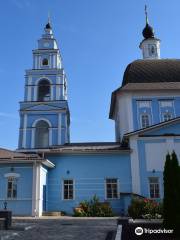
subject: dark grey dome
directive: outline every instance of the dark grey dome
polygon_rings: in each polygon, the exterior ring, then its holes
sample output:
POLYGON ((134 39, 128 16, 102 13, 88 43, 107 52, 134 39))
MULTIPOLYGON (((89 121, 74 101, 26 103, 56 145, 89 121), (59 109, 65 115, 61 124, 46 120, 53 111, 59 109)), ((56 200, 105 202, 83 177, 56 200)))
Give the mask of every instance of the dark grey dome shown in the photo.
POLYGON ((46 24, 46 29, 51 29, 51 26, 49 22, 46 24))
POLYGON ((144 28, 142 33, 144 38, 146 39, 150 38, 154 38, 154 31, 152 27, 147 23, 146 24, 145 28, 144 28))
POLYGON ((123 86, 129 83, 147 83, 168 82, 180 82, 180 59, 157 59, 151 60, 145 59, 147 60, 138 60, 134 61, 128 65, 124 73, 122 85, 123 86))

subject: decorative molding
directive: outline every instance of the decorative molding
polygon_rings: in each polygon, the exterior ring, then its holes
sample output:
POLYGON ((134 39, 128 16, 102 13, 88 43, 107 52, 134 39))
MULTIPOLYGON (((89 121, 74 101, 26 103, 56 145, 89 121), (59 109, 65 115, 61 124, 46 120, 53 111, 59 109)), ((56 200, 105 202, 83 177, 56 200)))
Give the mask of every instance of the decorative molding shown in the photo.
POLYGON ((12 172, 4 174, 4 177, 9 178, 10 177, 19 178, 20 176, 20 174, 12 172))

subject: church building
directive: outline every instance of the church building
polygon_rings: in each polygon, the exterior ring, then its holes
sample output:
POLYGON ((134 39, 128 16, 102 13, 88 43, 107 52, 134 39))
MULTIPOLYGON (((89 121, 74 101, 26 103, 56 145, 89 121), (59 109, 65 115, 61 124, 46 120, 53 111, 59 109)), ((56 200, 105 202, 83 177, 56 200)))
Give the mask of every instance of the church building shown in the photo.
POLYGON ((45 25, 44 32, 39 40, 37 49, 33 50, 32 69, 26 70, 24 99, 20 104, 20 120, 18 149, 14 151, 0 148, 0 207, 7 201, 7 207, 12 210, 14 215, 39 216, 47 212, 63 211, 69 214, 73 214, 73 209, 78 206, 81 201, 90 199, 95 195, 103 202, 109 202, 115 214, 127 214, 127 210, 133 196, 144 196, 161 202, 163 198, 163 171, 166 155, 174 150, 180 160, 180 59, 160 59, 160 40, 155 36, 146 14, 146 24, 143 30, 143 39, 139 46, 142 52, 142 59, 136 60, 129 64, 125 70, 121 86, 112 93, 109 117, 115 124, 115 142, 70 143, 70 111, 68 105, 67 87, 68 83, 62 61, 61 53, 54 35, 50 21, 45 25))

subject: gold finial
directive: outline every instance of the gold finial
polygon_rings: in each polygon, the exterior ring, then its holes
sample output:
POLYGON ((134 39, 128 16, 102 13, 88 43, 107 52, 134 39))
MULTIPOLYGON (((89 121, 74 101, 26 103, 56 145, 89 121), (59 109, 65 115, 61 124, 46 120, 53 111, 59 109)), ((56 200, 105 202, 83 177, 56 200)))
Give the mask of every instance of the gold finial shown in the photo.
POLYGON ((145 12, 146 20, 146 24, 148 24, 148 22, 149 24, 148 19, 147 6, 146 4, 145 7, 145 12))

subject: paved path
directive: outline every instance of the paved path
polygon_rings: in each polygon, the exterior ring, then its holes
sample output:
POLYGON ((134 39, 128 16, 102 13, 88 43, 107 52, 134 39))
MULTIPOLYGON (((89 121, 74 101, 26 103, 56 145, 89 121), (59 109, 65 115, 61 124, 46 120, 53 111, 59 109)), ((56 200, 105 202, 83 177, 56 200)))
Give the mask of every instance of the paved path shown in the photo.
POLYGON ((116 219, 79 219, 73 218, 75 219, 69 218, 71 219, 22 219, 14 220, 14 230, 0 231, 0 240, 59 240, 104 240, 108 239, 107 237, 108 233, 112 231, 116 231, 117 226, 116 223, 116 219), (28 230, 22 231, 22 227, 26 227, 28 230))

